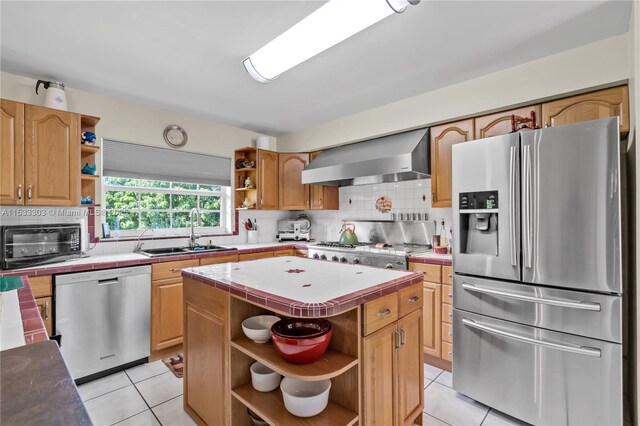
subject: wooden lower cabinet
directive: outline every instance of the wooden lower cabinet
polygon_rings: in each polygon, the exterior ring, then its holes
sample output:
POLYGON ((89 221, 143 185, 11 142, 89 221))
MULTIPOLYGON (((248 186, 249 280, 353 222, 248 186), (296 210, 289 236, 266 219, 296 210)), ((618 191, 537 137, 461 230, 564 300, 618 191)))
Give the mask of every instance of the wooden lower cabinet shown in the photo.
POLYGON ((230 294, 212 291, 210 286, 190 280, 190 285, 186 286, 184 298, 184 321, 185 329, 184 356, 185 360, 184 381, 184 409, 201 424, 214 425, 229 425, 231 421, 228 407, 230 398, 229 387, 229 325, 227 321, 230 294))
POLYGON ((425 281, 423 284, 423 310, 424 314, 423 341, 423 345, 424 353, 436 357, 440 357, 441 353, 441 284, 437 284, 425 281))
POLYGON ((395 425, 396 414, 395 393, 397 378, 396 348, 397 340, 397 324, 393 323, 364 338, 363 343, 363 372, 362 387, 364 391, 363 396, 363 404, 365 408, 363 414, 362 425, 395 425))
POLYGON ((252 253, 240 254, 239 257, 239 261, 244 261, 260 259, 269 258, 274 257, 274 252, 272 251, 264 251, 262 252, 252 253))
POLYGON ((43 297, 35 299, 37 306, 39 310, 45 326, 48 336, 52 335, 53 328, 52 326, 53 322, 52 309, 52 297, 43 297))
POLYGON ((151 322, 152 326, 151 335, 151 351, 161 350, 182 343, 183 333, 183 309, 182 305, 183 295, 183 285, 182 278, 173 279, 153 281, 151 286, 152 290, 151 322))
POLYGON ((423 385, 424 367, 421 342, 423 323, 423 311, 419 309, 398 320, 398 327, 400 334, 401 346, 397 353, 397 374, 398 378, 397 389, 398 401, 397 399, 398 424, 411 426, 422 411, 424 399, 423 385))
MULTIPOLYGON (((423 402, 423 311, 418 304, 412 311, 363 338, 362 380, 363 386, 363 425, 413 425, 415 421, 422 414, 423 402)), ((388 296, 364 304, 363 321, 367 319, 367 307, 375 302, 384 301, 388 296)), ((376 304, 372 311, 376 311, 389 304, 381 302, 376 304)), ((366 328, 362 330, 366 335, 366 328)))

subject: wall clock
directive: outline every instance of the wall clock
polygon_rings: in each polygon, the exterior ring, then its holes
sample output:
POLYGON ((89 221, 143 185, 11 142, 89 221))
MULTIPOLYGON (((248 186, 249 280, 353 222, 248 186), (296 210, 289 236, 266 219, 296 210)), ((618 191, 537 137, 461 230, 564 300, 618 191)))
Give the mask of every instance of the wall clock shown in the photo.
POLYGON ((164 138, 167 144, 174 148, 180 148, 187 144, 188 137, 186 131, 178 125, 170 125, 165 128, 164 133, 164 138))

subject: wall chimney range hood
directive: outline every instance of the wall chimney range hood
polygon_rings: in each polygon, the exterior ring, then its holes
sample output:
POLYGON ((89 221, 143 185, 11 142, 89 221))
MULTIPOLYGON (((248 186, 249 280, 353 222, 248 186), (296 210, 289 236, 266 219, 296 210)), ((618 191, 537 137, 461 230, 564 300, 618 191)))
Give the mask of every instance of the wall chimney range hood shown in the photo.
POLYGON ((328 149, 324 151, 306 167, 302 173, 302 184, 319 184, 333 186, 347 186, 423 179, 430 176, 430 133, 426 128, 374 139, 328 149))

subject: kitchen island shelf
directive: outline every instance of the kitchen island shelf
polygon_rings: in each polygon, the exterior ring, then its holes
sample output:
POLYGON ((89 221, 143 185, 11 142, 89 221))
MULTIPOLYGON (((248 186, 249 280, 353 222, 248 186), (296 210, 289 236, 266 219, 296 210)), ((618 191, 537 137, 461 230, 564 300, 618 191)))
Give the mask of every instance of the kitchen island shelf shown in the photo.
POLYGON ((231 390, 232 396, 249 408, 271 425, 299 425, 330 426, 342 425, 349 426, 357 423, 359 418, 358 414, 341 406, 330 400, 326 408, 319 414, 315 416, 307 418, 298 417, 293 415, 286 410, 280 388, 267 393, 256 391, 249 382, 231 390))
POLYGON ((345 372, 358 364, 358 359, 354 357, 333 350, 329 350, 318 360, 309 364, 299 365, 290 363, 282 359, 276 350, 272 343, 257 343, 245 337, 231 341, 231 346, 241 352, 271 369, 286 377, 302 380, 314 381, 333 378, 345 372))

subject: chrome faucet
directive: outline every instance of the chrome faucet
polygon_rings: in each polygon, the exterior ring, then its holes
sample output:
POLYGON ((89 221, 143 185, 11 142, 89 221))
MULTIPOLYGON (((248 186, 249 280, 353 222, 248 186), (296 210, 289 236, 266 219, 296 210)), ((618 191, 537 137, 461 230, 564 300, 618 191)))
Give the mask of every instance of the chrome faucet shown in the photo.
POLYGON ((202 226, 201 213, 198 208, 193 208, 190 212, 191 231, 189 238, 189 248, 193 249, 198 246, 195 239, 199 238, 199 235, 195 234, 194 229, 194 214, 197 216, 198 226, 202 226))
POLYGON ((151 230, 153 234, 154 230, 152 228, 148 227, 147 227, 138 235, 136 244, 133 251, 136 252, 136 253, 141 251, 144 243, 141 243, 140 240, 143 235, 149 230, 151 230))

